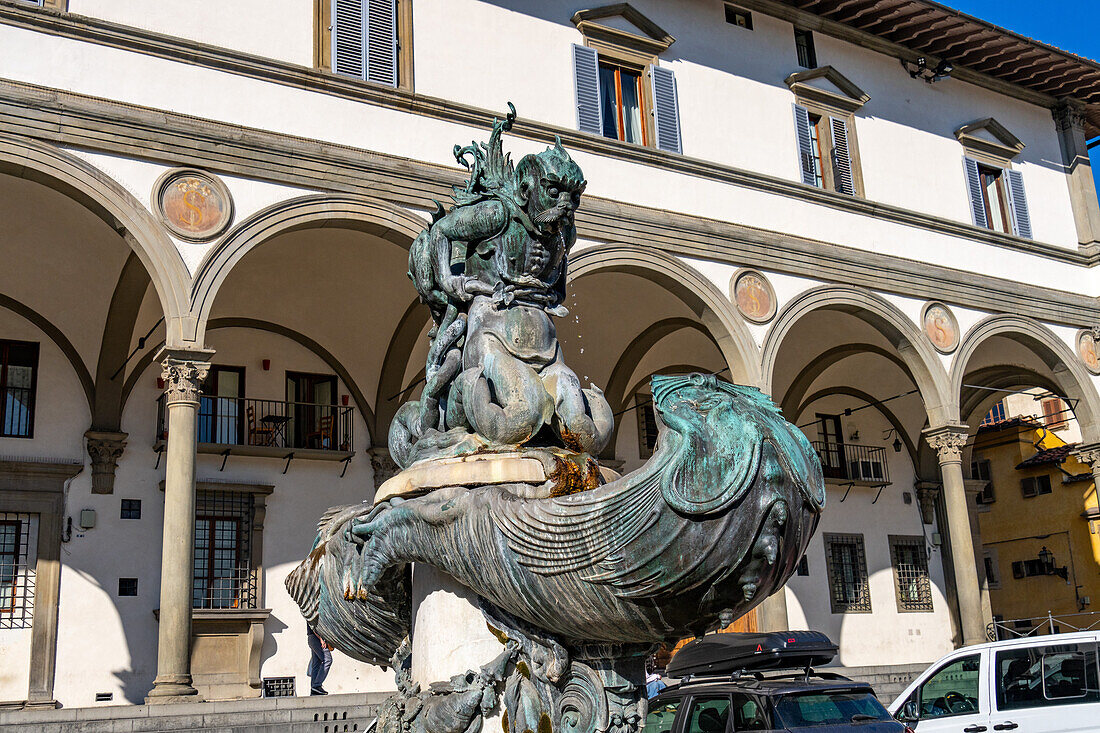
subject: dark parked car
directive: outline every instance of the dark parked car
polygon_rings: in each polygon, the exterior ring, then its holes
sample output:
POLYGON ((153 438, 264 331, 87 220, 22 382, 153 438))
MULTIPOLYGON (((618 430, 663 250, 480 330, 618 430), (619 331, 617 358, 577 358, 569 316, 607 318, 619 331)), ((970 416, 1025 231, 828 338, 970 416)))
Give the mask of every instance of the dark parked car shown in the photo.
POLYGON ((650 700, 645 733, 736 733, 740 731, 812 731, 816 733, 902 733, 908 729, 891 717, 866 683, 852 681, 839 675, 814 671, 813 666, 827 663, 835 656, 836 648, 825 635, 815 632, 779 632, 754 634, 709 634, 688 644, 671 660, 666 673, 682 680, 650 700))

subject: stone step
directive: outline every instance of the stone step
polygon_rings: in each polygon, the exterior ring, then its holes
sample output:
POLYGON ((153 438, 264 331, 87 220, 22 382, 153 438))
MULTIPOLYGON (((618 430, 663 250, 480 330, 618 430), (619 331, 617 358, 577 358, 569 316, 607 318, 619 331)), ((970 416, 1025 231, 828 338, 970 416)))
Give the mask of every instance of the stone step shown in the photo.
POLYGON ((886 705, 890 703, 922 672, 927 668, 927 664, 917 664, 848 667, 835 667, 819 668, 823 671, 835 672, 851 679, 866 682, 872 686, 879 701, 886 705))
POLYGON ((0 728, 6 733, 135 733, 169 731, 180 733, 199 731, 210 733, 358 733, 366 731, 377 714, 379 705, 389 693, 367 693, 318 696, 260 698, 245 700, 129 706, 106 706, 49 710, 0 710, 0 728))

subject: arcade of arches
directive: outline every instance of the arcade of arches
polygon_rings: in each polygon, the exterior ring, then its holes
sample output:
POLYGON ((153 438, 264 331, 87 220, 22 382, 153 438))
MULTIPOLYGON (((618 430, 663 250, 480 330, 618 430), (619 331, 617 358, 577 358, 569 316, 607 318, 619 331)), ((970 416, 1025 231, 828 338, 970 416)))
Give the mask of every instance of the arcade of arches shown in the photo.
MULTIPOLYGON (((426 351, 429 317, 406 278, 408 245, 427 219, 423 215, 352 197, 294 198, 249 216, 211 246, 178 243, 125 188, 60 149, 23 145, 21 162, 0 162, 0 217, 7 233, 0 241, 0 344, 34 344, 32 428, 0 437, 0 513, 37 516, 37 595, 26 633, 0 643, 0 650, 27 659, 25 674, 11 683, 30 704, 55 704, 99 663, 108 664, 123 698, 134 702, 210 691, 206 646, 196 643, 220 609, 196 603, 194 554, 197 496, 217 491, 251 496, 252 580, 252 604, 237 609, 245 663, 239 695, 258 694, 259 680, 302 665, 295 649, 274 639, 301 627, 290 600, 282 598, 282 578, 310 545, 313 519, 331 505, 366 500, 389 468, 384 439, 399 402, 418 393, 426 351), (95 660, 74 653, 82 613, 116 620, 111 652, 95 660), (99 525, 73 539, 62 532, 62 520, 86 508, 100 511, 99 525), (144 523, 121 522, 111 497, 145 501, 144 523), (192 275, 179 248, 207 246, 192 275), (136 578, 137 598, 120 598, 118 578, 136 578), (59 605, 60 589, 80 603, 59 605)), ((1074 404, 1084 443, 1100 442, 1097 392, 1069 345, 1046 325, 1011 316, 974 315, 953 355, 939 354, 900 302, 868 291, 790 279, 769 324, 742 318, 722 284, 686 261, 655 251, 607 243, 580 245, 574 254, 566 317, 557 324, 562 345, 581 380, 602 386, 617 416, 616 436, 602 459, 627 472, 642 464, 652 449, 656 423, 648 402, 648 378, 654 374, 701 370, 760 387, 821 449, 829 484, 828 506, 802 572, 761 606, 754 623, 770 629, 813 625, 841 643, 843 664, 862 664, 891 655, 916 659, 921 644, 943 647, 982 640, 989 615, 967 496, 968 442, 998 389, 1040 385, 1074 404), (899 538, 918 537, 927 548, 928 607, 903 621, 888 599, 896 596, 889 555, 899 538), (838 598, 828 580, 836 549, 856 538, 867 581, 857 596, 838 598), (891 624, 922 632, 898 643, 880 629, 891 624)), ((347 683, 387 685, 383 673, 362 671, 347 683)))

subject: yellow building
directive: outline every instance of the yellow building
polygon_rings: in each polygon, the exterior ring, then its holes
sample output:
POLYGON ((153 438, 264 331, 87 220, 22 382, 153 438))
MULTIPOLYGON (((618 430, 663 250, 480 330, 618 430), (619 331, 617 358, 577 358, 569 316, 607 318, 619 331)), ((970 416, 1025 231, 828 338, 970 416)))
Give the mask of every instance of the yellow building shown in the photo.
POLYGON ((971 468, 972 478, 985 482, 976 497, 981 546, 992 614, 1001 638, 1025 633, 1038 626, 1037 633, 1051 632, 1050 615, 1056 632, 1089 625, 1094 619, 1078 614, 1094 612, 1093 601, 1100 603, 1100 513, 1091 469, 1075 455, 1076 444, 1066 443, 1055 431, 1059 424, 1026 416, 985 422, 974 439, 971 468))

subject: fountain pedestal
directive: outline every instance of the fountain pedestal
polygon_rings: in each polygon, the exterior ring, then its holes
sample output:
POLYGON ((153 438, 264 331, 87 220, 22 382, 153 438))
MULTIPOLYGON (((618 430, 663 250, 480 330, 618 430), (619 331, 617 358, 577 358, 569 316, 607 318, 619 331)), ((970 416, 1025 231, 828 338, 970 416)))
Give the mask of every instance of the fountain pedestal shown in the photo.
POLYGON ((499 640, 489 631, 475 594, 450 576, 429 565, 414 563, 412 574, 412 677, 423 689, 427 689, 430 683, 444 681, 472 670, 477 670, 504 650, 499 640))

